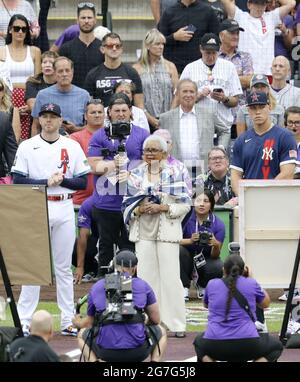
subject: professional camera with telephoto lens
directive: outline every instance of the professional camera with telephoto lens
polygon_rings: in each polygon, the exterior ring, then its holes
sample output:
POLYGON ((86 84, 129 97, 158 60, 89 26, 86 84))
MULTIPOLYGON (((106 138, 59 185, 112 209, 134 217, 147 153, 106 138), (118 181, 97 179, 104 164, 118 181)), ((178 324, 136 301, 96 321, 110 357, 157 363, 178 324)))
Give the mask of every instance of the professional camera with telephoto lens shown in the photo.
POLYGON ((108 136, 112 139, 123 139, 130 135, 131 130, 131 126, 130 122, 124 121, 117 121, 109 123, 109 125, 105 126, 105 130, 108 136))
POLYGON ((105 319, 115 322, 121 322, 133 316, 138 313, 134 307, 132 289, 132 277, 116 272, 105 275, 105 277, 106 306, 106 310, 102 313, 105 319))

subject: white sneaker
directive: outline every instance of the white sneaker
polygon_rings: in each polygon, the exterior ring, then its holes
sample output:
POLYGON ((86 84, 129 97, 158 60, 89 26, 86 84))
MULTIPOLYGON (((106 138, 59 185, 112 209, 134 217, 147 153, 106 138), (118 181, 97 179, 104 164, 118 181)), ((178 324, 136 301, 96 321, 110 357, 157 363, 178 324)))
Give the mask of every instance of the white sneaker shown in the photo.
POLYGON ((287 293, 282 293, 284 294, 279 297, 278 296, 278 300, 283 301, 287 301, 287 295, 288 297, 287 293))
POLYGON ((257 331, 263 333, 268 333, 268 331, 267 327, 266 322, 263 323, 259 321, 256 321, 255 324, 257 331))
POLYGON ((292 320, 290 320, 287 327, 287 333, 292 334, 296 333, 300 331, 300 323, 296 321, 292 320))
POLYGON ((189 301, 189 288, 184 288, 184 297, 185 301, 189 301))
MULTIPOLYGON (((300 296, 299 289, 297 288, 294 290, 292 302, 295 302, 300 301, 300 296)), ((279 297, 278 300, 283 301, 287 301, 288 297, 288 290, 284 292, 284 294, 279 297)))

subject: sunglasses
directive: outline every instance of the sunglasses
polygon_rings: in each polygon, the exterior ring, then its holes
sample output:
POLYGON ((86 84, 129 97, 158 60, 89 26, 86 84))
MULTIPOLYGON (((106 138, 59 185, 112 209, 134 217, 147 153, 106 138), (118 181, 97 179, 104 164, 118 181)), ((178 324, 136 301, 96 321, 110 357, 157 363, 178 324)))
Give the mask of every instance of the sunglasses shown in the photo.
POLYGON ((4 86, 0 85, 0 92, 4 90, 4 86))
POLYGON ((18 32, 22 31, 22 33, 26 33, 28 30, 28 28, 27 27, 13 26, 13 30, 14 32, 18 32))
POLYGON ((77 9, 81 9, 87 7, 85 8, 95 9, 95 5, 93 3, 89 2, 83 2, 79 3, 77 7, 79 8, 77 9))
POLYGON ((120 49, 122 46, 122 44, 106 44, 103 46, 109 49, 113 49, 115 47, 116 49, 120 49))

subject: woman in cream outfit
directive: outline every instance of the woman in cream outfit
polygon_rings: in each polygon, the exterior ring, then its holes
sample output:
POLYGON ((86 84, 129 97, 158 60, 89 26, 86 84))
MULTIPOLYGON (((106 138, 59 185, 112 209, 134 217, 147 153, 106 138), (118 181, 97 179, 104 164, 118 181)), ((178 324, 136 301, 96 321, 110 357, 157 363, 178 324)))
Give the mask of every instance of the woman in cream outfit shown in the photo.
POLYGON ((167 144, 160 136, 150 136, 145 141, 143 147, 143 163, 131 171, 128 182, 128 196, 124 200, 124 207, 126 207, 124 214, 125 222, 129 222, 129 240, 135 243, 136 253, 139 261, 137 270, 138 276, 148 282, 153 289, 158 300, 162 322, 178 337, 183 337, 186 327, 184 291, 180 278, 179 253, 179 242, 182 237, 181 222, 190 209, 190 200, 188 188, 183 178, 181 169, 167 163, 167 144))

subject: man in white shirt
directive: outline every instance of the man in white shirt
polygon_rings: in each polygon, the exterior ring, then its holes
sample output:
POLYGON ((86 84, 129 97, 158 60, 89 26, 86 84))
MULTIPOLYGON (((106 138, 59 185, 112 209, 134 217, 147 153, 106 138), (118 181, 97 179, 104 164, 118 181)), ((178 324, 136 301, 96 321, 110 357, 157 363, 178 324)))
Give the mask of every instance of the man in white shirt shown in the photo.
POLYGON ((247 7, 248 5, 249 12, 244 12, 236 6, 234 0, 221 0, 225 8, 228 15, 228 18, 235 19, 245 31, 240 37, 239 46, 240 50, 250 53, 253 59, 254 73, 257 74, 271 75, 271 67, 274 56, 275 38, 275 28, 282 23, 282 19, 294 8, 296 3, 295 0, 278 0, 281 6, 269 12, 266 12, 267 0, 248 0, 247 7))
MULTIPOLYGON (((196 82, 198 89, 198 96, 199 104, 208 109, 216 108, 215 109, 219 118, 226 126, 229 132, 231 131, 231 126, 233 122, 233 116, 231 108, 237 106, 239 97, 242 93, 242 89, 236 68, 233 63, 218 57, 220 46, 220 41, 218 36, 211 33, 207 33, 201 38, 200 49, 202 58, 187 65, 181 75, 180 79, 190 79, 196 82)), ((224 146, 227 151, 230 144, 230 135, 228 135, 228 140, 224 146)))
POLYGON ((271 87, 271 93, 276 99, 278 104, 282 106, 286 109, 292 106, 296 106, 300 107, 300 88, 299 88, 287 83, 287 79, 289 78, 290 74, 290 64, 287 58, 283 56, 278 56, 273 59, 272 65, 272 75, 273 79, 271 87))

